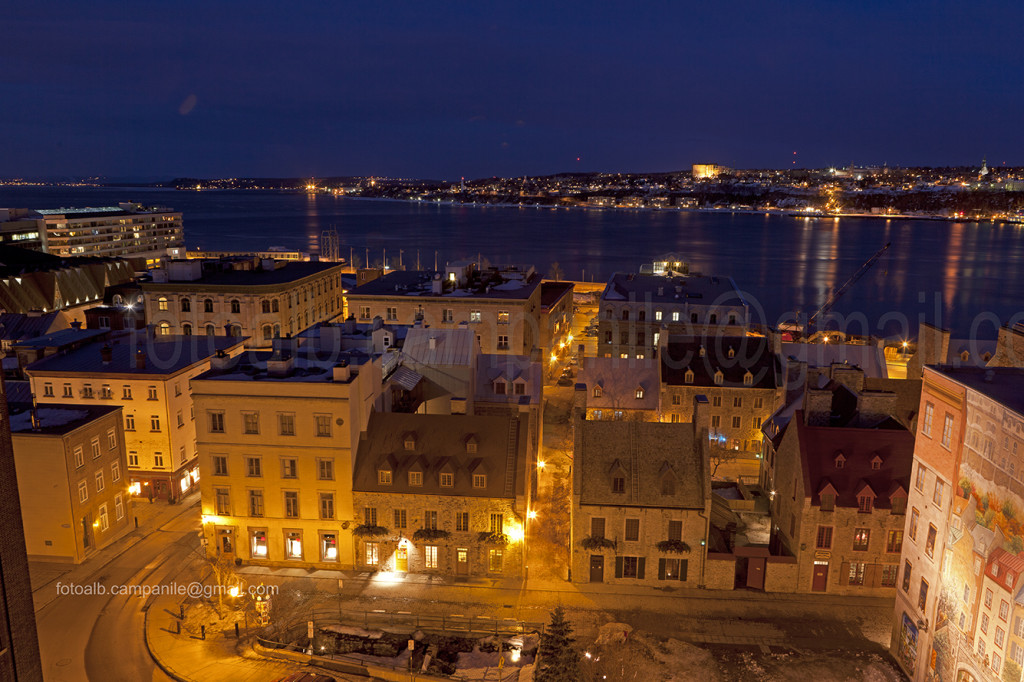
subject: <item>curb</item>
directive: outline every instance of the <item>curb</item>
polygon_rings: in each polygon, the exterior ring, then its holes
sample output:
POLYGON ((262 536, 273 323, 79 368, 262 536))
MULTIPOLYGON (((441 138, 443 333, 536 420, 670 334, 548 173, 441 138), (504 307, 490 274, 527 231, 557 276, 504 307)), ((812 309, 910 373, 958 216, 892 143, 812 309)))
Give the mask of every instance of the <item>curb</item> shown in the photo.
POLYGON ((177 674, 165 664, 159 656, 155 654, 150 644, 149 621, 149 617, 152 603, 146 609, 144 619, 144 641, 147 652, 158 668, 171 678, 179 682, 192 682, 192 681, 177 674))

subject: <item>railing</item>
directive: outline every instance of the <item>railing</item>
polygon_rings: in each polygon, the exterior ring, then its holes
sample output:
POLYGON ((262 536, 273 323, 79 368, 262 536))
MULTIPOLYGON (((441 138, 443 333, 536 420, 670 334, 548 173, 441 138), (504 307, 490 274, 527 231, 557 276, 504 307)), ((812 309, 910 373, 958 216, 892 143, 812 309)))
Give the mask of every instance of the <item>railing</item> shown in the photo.
POLYGON ((535 632, 543 634, 545 625, 543 622, 528 622, 509 618, 501 619, 484 616, 475 616, 435 614, 420 614, 409 612, 394 612, 383 610, 360 611, 340 610, 333 608, 317 608, 297 613, 292 622, 287 622, 288 628, 301 626, 304 630, 307 621, 312 620, 317 626, 331 624, 361 624, 364 629, 377 629, 407 627, 420 630, 447 633, 492 635, 514 635, 535 632))

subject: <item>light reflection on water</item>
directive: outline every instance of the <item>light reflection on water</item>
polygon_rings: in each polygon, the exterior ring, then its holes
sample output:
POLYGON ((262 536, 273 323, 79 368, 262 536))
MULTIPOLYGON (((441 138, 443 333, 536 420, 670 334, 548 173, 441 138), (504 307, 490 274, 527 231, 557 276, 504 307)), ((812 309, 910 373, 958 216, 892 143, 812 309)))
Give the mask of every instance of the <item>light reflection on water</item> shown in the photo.
POLYGON ((40 208, 115 204, 127 200, 166 205, 184 213, 187 247, 217 250, 258 249, 276 246, 316 252, 321 232, 333 226, 339 232, 343 257, 353 252, 362 260, 380 261, 386 248, 389 262, 396 264, 402 248, 409 266, 418 248, 423 266, 432 266, 436 249, 440 266, 449 260, 481 256, 493 263, 504 261, 531 263, 544 272, 556 260, 568 278, 602 281, 616 270, 632 270, 666 252, 682 253, 694 270, 733 277, 739 287, 757 299, 772 322, 788 310, 814 311, 888 240, 893 244, 885 256, 836 303, 835 312, 848 316, 860 311, 871 321, 892 310, 904 313, 915 329, 919 318, 966 334, 975 315, 988 311, 1005 320, 1024 311, 1024 278, 1020 274, 1024 253, 1024 226, 873 219, 808 219, 748 214, 517 208, 439 205, 264 192, 179 192, 174 190, 2 188, 0 206, 40 208))

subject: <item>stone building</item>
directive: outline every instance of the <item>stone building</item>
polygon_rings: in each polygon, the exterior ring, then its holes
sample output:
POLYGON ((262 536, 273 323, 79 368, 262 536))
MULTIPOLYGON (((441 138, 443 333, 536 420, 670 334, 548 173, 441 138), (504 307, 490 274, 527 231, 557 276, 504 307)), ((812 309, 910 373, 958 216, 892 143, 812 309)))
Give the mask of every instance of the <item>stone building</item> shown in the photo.
POLYGON ((703 586, 710 504, 710 478, 703 451, 708 439, 706 398, 695 397, 695 416, 690 424, 626 421, 585 421, 579 409, 574 410, 575 432, 571 534, 571 577, 574 582, 586 582, 662 586, 673 583, 688 587, 703 586))
POLYGON ((573 282, 553 281, 542 281, 541 286, 541 336, 538 345, 544 358, 560 351, 570 344, 571 335, 574 313, 574 286, 573 282))
POLYGON ((543 341, 541 279, 532 266, 524 265, 491 266, 480 269, 475 262, 461 261, 447 265, 444 273, 427 271, 395 271, 361 285, 346 294, 349 310, 361 321, 369 321, 380 315, 386 323, 411 325, 419 321, 431 329, 453 329, 463 325, 472 330, 482 351, 486 353, 504 353, 529 356, 543 341))
POLYGON ((121 405, 123 414, 128 478, 134 495, 163 499, 176 499, 198 488, 200 471, 197 458, 196 425, 189 381, 209 368, 211 358, 219 353, 234 355, 242 352, 243 339, 231 337, 182 336, 154 336, 142 332, 126 334, 46 357, 26 367, 24 371, 31 383, 32 393, 40 404, 121 405))
POLYGON ((31 560, 81 563, 128 532, 131 527, 131 503, 120 405, 88 405, 48 404, 12 411, 10 420, 27 553, 31 560))
POLYGON ((270 347, 275 337, 294 336, 318 323, 331 320, 343 314, 342 266, 336 263, 280 261, 252 257, 209 260, 196 259, 171 261, 163 268, 153 271, 153 281, 142 284, 145 301, 145 317, 160 335, 248 336, 247 347, 270 347))
POLYGON ((654 357, 662 335, 708 336, 713 335, 745 335, 749 322, 749 305, 731 278, 695 275, 664 275, 615 273, 601 294, 599 315, 597 357, 607 357, 644 359, 654 357))
POLYGON ((192 392, 195 403, 201 480, 203 529, 209 555, 229 554, 244 564, 317 568, 354 567, 351 531, 356 519, 352 504, 352 473, 355 452, 372 410, 381 408, 381 358, 356 351, 342 353, 330 347, 300 346, 297 339, 277 339, 274 351, 248 352, 235 358, 214 357, 209 370, 192 380, 192 392))
POLYGON ((861 373, 834 373, 834 379, 808 380, 800 406, 772 417, 765 427, 765 456, 762 461, 762 481, 771 498, 771 512, 776 530, 771 543, 797 559, 795 579, 785 591, 877 595, 894 595, 902 546, 915 435, 891 415, 898 412, 897 394, 866 390, 858 383, 861 373))
POLYGON ((439 415, 380 413, 372 415, 364 438, 360 442, 353 475, 354 505, 359 522, 354 531, 356 546, 356 567, 369 570, 427 573, 458 577, 479 576, 509 577, 522 575, 527 551, 528 487, 530 472, 526 419, 516 416, 439 415))

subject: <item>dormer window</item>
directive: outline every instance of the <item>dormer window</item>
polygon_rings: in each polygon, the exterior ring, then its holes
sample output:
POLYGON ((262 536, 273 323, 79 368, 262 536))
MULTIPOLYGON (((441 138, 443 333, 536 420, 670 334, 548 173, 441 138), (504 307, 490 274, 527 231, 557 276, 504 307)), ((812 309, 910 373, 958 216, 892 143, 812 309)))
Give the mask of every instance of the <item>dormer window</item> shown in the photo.
POLYGON ((442 472, 439 478, 439 482, 441 487, 453 487, 453 474, 448 472, 442 472))
POLYGON ((881 470, 882 460, 877 454, 871 461, 871 466, 872 470, 876 471, 881 470))
POLYGON ((722 385, 724 382, 724 376, 721 370, 717 370, 714 376, 714 383, 717 385, 722 385))
POLYGON ((392 471, 385 469, 379 469, 378 472, 378 485, 386 485, 390 486, 392 483, 392 471))
POLYGON ((644 395, 644 391, 642 387, 638 387, 635 392, 636 399, 641 400, 643 399, 644 395))
POLYGON ((729 348, 728 353, 728 357, 731 359, 735 357, 735 349, 733 348, 729 348))
POLYGON ((835 468, 838 469, 842 469, 845 467, 845 463, 846 459, 842 452, 839 452, 836 456, 834 460, 835 468))
POLYGON ((752 373, 748 370, 744 375, 743 382, 745 386, 752 386, 753 381, 753 377, 752 373))
POLYGON ((407 451, 411 451, 415 450, 416 446, 416 440, 414 435, 410 434, 405 436, 404 441, 404 449, 407 451))
POLYGON ((482 489, 487 487, 487 478, 486 474, 474 474, 472 478, 473 487, 477 489, 482 489))
POLYGON ((592 394, 594 398, 600 398, 602 395, 602 390, 600 386, 595 386, 593 390, 592 394))
POLYGON ((423 481, 422 472, 420 471, 409 471, 408 476, 409 486, 422 486, 423 481))
POLYGON ((494 382, 494 390, 495 394, 500 395, 506 395, 506 382, 503 380, 499 380, 494 382))
POLYGON ((873 496, 864 494, 858 496, 858 511, 861 513, 870 513, 873 508, 873 496))
POLYGON ((620 475, 615 475, 612 480, 612 493, 623 494, 625 491, 625 477, 620 475))
POLYGON ((835 501, 835 495, 831 493, 822 493, 820 497, 820 505, 821 511, 834 511, 835 501))
POLYGON ((692 370, 688 368, 685 373, 684 380, 686 384, 692 384, 694 380, 694 374, 692 370))
POLYGON ((514 395, 526 395, 526 384, 523 380, 518 380, 513 383, 514 395))
POLYGON ((470 436, 465 442, 467 454, 473 454, 477 453, 478 442, 475 436, 470 436))
POLYGON ((701 345, 699 349, 699 357, 705 357, 705 349, 703 345, 701 345))

